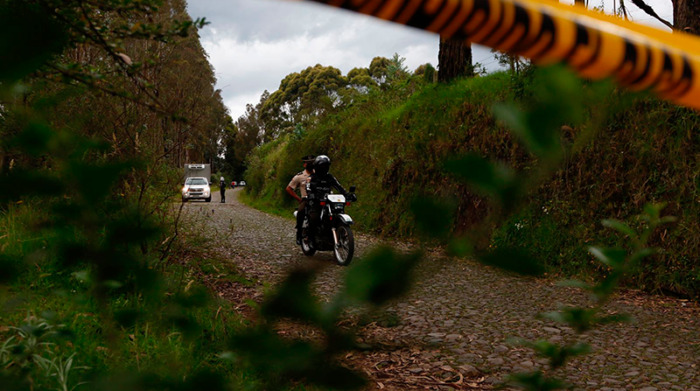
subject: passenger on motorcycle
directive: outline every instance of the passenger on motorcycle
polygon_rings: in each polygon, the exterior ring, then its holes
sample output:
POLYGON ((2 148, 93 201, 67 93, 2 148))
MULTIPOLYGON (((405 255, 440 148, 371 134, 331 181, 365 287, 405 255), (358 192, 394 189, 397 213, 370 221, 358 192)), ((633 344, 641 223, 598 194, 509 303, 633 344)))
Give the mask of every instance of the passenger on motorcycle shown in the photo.
POLYGON ((312 154, 302 157, 302 159, 304 170, 296 174, 292 179, 286 188, 286 192, 296 199, 300 203, 297 210, 296 237, 296 242, 298 246, 301 242, 301 228, 306 214, 307 198, 307 184, 312 171, 310 170, 315 158, 312 154), (301 197, 297 195, 295 191, 298 187, 299 189, 301 197))
POLYGON ((309 223, 310 233, 313 235, 320 219, 320 206, 319 202, 325 195, 330 194, 332 189, 335 189, 345 196, 350 201, 355 201, 354 194, 348 193, 333 175, 329 171, 331 162, 328 156, 324 155, 319 155, 314 159, 313 166, 313 172, 307 186, 307 193, 309 200, 309 223))

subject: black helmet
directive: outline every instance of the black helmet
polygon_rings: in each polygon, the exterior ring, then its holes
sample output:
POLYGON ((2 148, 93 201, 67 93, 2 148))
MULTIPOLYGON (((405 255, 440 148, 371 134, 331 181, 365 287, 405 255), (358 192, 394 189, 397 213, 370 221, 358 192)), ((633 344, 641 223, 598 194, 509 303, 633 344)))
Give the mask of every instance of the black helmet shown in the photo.
POLYGON ((313 165, 314 172, 320 175, 324 175, 328 173, 331 162, 328 156, 324 155, 320 155, 315 158, 313 165))

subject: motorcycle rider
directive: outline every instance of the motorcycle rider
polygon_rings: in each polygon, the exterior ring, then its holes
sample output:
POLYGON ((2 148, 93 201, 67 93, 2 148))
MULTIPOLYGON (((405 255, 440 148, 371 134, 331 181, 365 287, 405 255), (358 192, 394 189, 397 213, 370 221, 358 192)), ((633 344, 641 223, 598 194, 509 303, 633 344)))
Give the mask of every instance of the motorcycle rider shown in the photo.
POLYGON ((296 174, 292 179, 286 188, 286 192, 296 199, 300 203, 297 210, 296 237, 297 246, 301 244, 301 228, 306 214, 307 198, 307 183, 311 174, 311 166, 314 161, 315 156, 311 155, 305 155, 302 159, 304 170, 296 174), (298 187, 299 189, 301 197, 297 195, 295 191, 298 187))
POLYGON ((319 155, 314 159, 313 166, 313 172, 307 186, 307 193, 309 197, 309 217, 310 233, 312 236, 320 219, 320 206, 319 201, 327 194, 331 193, 331 189, 335 189, 345 196, 348 201, 356 201, 355 195, 348 193, 333 175, 329 171, 331 161, 329 157, 325 155, 319 155))

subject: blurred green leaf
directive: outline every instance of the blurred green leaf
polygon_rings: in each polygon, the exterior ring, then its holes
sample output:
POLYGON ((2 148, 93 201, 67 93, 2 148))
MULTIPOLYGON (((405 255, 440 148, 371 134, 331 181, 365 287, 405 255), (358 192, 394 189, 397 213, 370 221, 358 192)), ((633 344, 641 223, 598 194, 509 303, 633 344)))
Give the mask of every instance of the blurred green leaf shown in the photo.
POLYGON ((541 371, 537 371, 533 372, 509 374, 507 378, 507 383, 510 385, 516 386, 525 390, 532 391, 546 391, 570 388, 567 384, 558 379, 546 377, 541 371))
POLYGON ((623 323, 627 323, 631 321, 632 321, 632 317, 630 315, 626 314, 615 314, 611 315, 603 316, 596 318, 596 322, 600 324, 623 323))
POLYGON ((314 322, 319 320, 320 316, 320 306, 316 298, 311 291, 311 284, 315 275, 314 271, 298 269, 290 273, 282 283, 277 287, 275 291, 262 305, 261 312, 267 319, 274 319, 288 317, 295 319, 314 322))
POLYGON ((622 269, 625 265, 625 260, 628 252, 624 249, 618 248, 602 248, 593 246, 588 248, 590 253, 603 263, 609 266, 614 269, 622 269))
POLYGON ((177 391, 199 391, 203 390, 212 391, 226 391, 230 390, 229 386, 224 376, 208 369, 200 370, 186 377, 186 380, 177 386, 172 388, 177 391))
POLYGON ((643 259, 653 255, 657 252, 657 250, 653 248, 643 248, 631 255, 630 262, 633 268, 634 267, 635 267, 639 265, 639 264, 643 259))
POLYGON ((368 302, 378 306, 407 292, 409 288, 413 269, 420 258, 420 254, 400 254, 389 248, 379 248, 360 260, 348 270, 345 280, 345 290, 343 294, 352 302, 368 302))
POLYGON ((449 243, 447 248, 448 254, 453 256, 464 257, 473 253, 474 247, 470 240, 463 238, 453 238, 449 243))
POLYGON ((129 328, 133 326, 136 322, 146 314, 143 310, 135 308, 124 308, 126 309, 121 309, 114 312, 114 318, 117 323, 121 326, 125 328, 129 328))
POLYGON ((78 162, 77 161, 72 163, 68 173, 73 177, 74 183, 77 187, 76 189, 82 196, 85 202, 92 203, 102 200, 109 194, 117 179, 123 172, 132 167, 132 164, 125 162, 98 164, 94 163, 78 162))
POLYGON ((19 272, 22 261, 21 259, 4 254, 0 254, 0 284, 12 282, 17 276, 19 272))
POLYGON ((581 333, 589 330, 595 322, 595 315, 597 311, 594 309, 590 309, 575 307, 562 307, 559 311, 547 312, 540 315, 543 318, 566 324, 573 328, 579 333, 581 333))
POLYGON ((286 376, 298 378, 313 368, 316 358, 320 356, 320 351, 308 342, 302 341, 291 341, 280 338, 274 331, 264 328, 246 330, 233 336, 231 342, 232 349, 247 359, 261 372, 269 375, 286 376))
POLYGON ((661 211, 666 207, 666 203, 649 203, 644 205, 643 210, 644 214, 649 217, 650 221, 655 221, 659 219, 661 211))
POLYGON ((18 148, 36 157, 39 156, 50 153, 50 143, 56 137, 54 130, 46 123, 38 121, 33 121, 28 124, 24 130, 8 142, 8 146, 18 148))
POLYGON ((567 280, 563 281, 558 281, 555 285, 566 287, 571 287, 578 288, 586 290, 588 290, 592 289, 591 285, 587 283, 580 280, 567 280))
POLYGON ((475 154, 468 154, 463 156, 449 159, 444 163, 444 170, 471 187, 475 192, 495 199, 506 207, 514 203, 518 196, 519 192, 519 184, 516 179, 514 172, 508 167, 502 164, 497 163, 493 163, 486 159, 475 154))
POLYGON ((445 238, 450 232, 452 228, 455 214, 456 207, 453 202, 443 199, 436 200, 432 198, 424 197, 419 197, 414 200, 411 205, 411 210, 415 217, 417 226, 420 231, 429 236, 436 238, 445 238))
POLYGON ((0 205, 10 202, 15 202, 31 196, 48 196, 60 194, 65 188, 65 184, 53 175, 47 172, 43 172, 35 170, 26 170, 18 168, 0 176, 0 188, 4 189, 0 193, 0 205))
POLYGON ((51 12, 36 4, 32 4, 23 0, 1 0, 0 5, 0 37, 4 37, 0 41, 0 86, 4 87, 8 84, 25 77, 40 67, 53 56, 59 54, 67 44, 67 34, 63 26, 50 16, 51 12), (5 37, 12 37, 10 40, 5 37))
POLYGON ((184 308, 197 308, 205 306, 210 299, 210 291, 204 286, 199 285, 190 288, 184 292, 180 292, 176 295, 174 299, 175 303, 176 303, 184 308))
POLYGON ((493 251, 479 257, 479 260, 486 265, 495 266, 505 270, 517 273, 521 275, 538 276, 543 274, 544 270, 540 262, 529 254, 525 249, 514 247, 497 248, 493 251))
POLYGON ((561 66, 552 66, 537 70, 533 82, 534 88, 533 95, 535 99, 531 105, 524 111, 512 104, 506 103, 494 105, 493 110, 495 116, 510 128, 512 132, 520 138, 531 153, 546 160, 554 160, 562 156, 563 152, 560 141, 561 125, 574 125, 579 123, 584 119, 583 88, 581 80, 572 72, 561 66))
POLYGON ((626 235, 632 239, 637 239, 637 233, 627 225, 620 221, 613 219, 606 219, 602 221, 603 226, 611 228, 625 235, 626 235))
POLYGON ((600 302, 607 300, 614 292, 617 288, 619 281, 623 274, 621 270, 613 270, 610 274, 597 283, 593 288, 592 291, 596 299, 600 302))

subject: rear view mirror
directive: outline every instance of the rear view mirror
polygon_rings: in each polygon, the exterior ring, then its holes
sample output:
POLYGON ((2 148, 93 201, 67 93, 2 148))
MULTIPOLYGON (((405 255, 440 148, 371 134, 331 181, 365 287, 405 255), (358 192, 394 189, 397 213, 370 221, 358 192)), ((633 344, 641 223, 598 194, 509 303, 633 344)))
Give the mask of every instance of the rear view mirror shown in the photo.
POLYGON ((351 186, 349 190, 351 193, 354 193, 356 189, 356 188, 355 186, 351 186))

